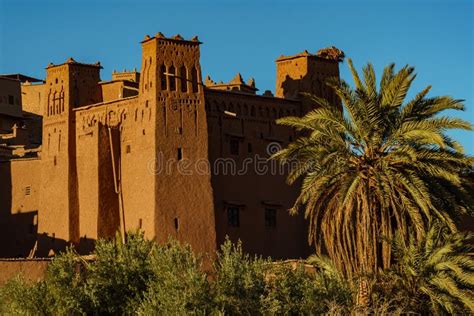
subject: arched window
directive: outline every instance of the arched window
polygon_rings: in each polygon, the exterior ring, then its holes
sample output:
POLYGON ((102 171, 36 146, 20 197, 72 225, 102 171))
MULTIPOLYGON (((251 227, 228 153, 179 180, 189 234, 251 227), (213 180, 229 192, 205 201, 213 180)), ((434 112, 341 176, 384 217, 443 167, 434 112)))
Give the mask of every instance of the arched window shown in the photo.
POLYGON ((185 66, 183 64, 180 69, 180 75, 179 73, 180 78, 181 92, 187 92, 187 71, 185 66))
POLYGON ((198 73, 196 68, 194 67, 193 66, 191 73, 192 88, 192 92, 197 93, 198 91, 198 73))
POLYGON ((160 68, 160 76, 161 86, 161 90, 167 90, 167 84, 166 71, 166 67, 163 63, 160 68))
POLYGON ((52 114, 54 115, 58 113, 56 113, 57 109, 57 92, 54 92, 53 95, 53 101, 52 114))
POLYGON ((144 84, 142 84, 142 92, 144 91, 146 84, 146 80, 147 80, 146 76, 147 72, 146 69, 147 71, 147 61, 145 58, 144 62, 143 71, 143 80, 144 84))
POLYGON ((169 83, 170 91, 176 91, 176 73, 174 65, 169 68, 169 83))
POLYGON ((48 95, 47 110, 47 115, 50 116, 51 114, 51 91, 49 91, 48 95))
POLYGON ((61 106, 60 104, 61 109, 61 113, 64 112, 64 91, 61 91, 60 94, 60 100, 61 106))

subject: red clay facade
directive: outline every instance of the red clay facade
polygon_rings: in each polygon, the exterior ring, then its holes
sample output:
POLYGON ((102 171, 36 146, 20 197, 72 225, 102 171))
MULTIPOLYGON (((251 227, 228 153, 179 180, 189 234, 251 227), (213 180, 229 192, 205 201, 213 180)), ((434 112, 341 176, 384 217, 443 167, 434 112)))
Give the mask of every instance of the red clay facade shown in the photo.
POLYGON ((48 64, 45 80, 39 84, 20 76, 0 80, 0 101, 13 94, 13 105, 0 116, 2 131, 0 142, 0 234, 1 240, 0 257, 49 256, 72 244, 82 253, 90 252, 97 238, 114 236, 117 231, 143 230, 147 237, 163 243, 170 237, 189 243, 198 252, 213 253, 227 236, 234 241, 241 239, 246 252, 280 259, 305 257, 311 253, 307 240, 307 223, 302 215, 290 216, 288 211, 297 196, 298 186, 289 187, 285 181, 287 170, 267 158, 274 152, 297 138, 294 130, 276 124, 275 119, 286 116, 301 116, 312 107, 301 98, 301 92, 313 93, 338 104, 336 98, 324 84, 326 77, 339 77, 338 59, 306 52, 292 56, 278 58, 275 95, 268 91, 259 96, 253 78, 245 82, 239 73, 230 83, 214 82, 209 77, 202 83, 199 41, 197 37, 187 40, 178 35, 169 38, 158 32, 154 37, 146 36, 142 43, 141 71, 114 72, 110 81, 100 81, 101 65, 80 63, 71 58, 59 65, 48 64))

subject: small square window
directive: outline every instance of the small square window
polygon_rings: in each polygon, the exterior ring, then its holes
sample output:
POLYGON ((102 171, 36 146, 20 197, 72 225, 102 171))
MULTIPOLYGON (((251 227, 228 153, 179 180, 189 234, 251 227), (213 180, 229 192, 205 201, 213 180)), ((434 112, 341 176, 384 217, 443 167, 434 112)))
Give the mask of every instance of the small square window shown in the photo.
POLYGON ((126 152, 127 154, 131 152, 131 147, 128 143, 126 146, 126 152))
POLYGON ((27 196, 31 195, 31 186, 26 186, 24 190, 25 194, 25 196, 27 196))
POLYGON ((231 139, 230 142, 230 154, 235 155, 239 155, 239 140, 237 139, 231 139))
POLYGON ((276 209, 266 208, 265 211, 265 226, 269 228, 275 228, 276 226, 277 216, 277 211, 276 209))
POLYGON ((183 150, 180 146, 177 150, 177 157, 178 161, 181 161, 183 158, 183 150))
POLYGON ((233 207, 228 207, 227 209, 228 225, 232 227, 239 227, 240 225, 240 220, 239 211, 240 211, 238 207, 232 206, 233 207))

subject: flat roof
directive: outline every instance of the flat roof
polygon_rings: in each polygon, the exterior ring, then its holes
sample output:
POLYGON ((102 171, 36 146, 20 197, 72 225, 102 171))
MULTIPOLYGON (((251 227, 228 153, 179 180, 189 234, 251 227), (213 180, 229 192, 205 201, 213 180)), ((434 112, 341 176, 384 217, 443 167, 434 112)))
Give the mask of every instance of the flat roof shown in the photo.
POLYGON ((43 80, 28 76, 18 73, 14 74, 0 74, 0 77, 7 78, 11 79, 18 80, 21 82, 27 82, 25 81, 32 82, 43 82, 43 80))

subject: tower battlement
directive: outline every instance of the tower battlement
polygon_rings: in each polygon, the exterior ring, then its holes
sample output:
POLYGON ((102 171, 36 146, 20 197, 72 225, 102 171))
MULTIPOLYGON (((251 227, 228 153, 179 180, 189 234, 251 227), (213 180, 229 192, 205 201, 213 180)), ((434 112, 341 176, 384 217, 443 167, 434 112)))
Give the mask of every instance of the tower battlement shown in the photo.
POLYGON ((138 83, 140 78, 140 73, 138 73, 135 67, 134 69, 130 70, 125 69, 122 71, 113 70, 112 75, 112 81, 119 80, 129 81, 138 83))
POLYGON ((179 42, 185 44, 198 45, 203 43, 199 41, 198 36, 195 36, 188 40, 184 39, 180 34, 177 34, 171 37, 166 37, 163 33, 159 32, 153 37, 149 36, 150 35, 145 35, 144 39, 141 42, 142 44, 148 41, 155 39, 162 41, 175 42, 179 42))
MULTIPOLYGON (((276 88, 275 95, 281 98, 298 99, 302 100, 302 93, 307 93, 327 99, 328 101, 337 105, 339 102, 333 91, 324 83, 330 77, 339 78, 339 63, 344 59, 344 53, 340 50, 334 47, 330 47, 320 50, 315 54, 310 53, 306 50, 298 54, 290 56, 280 56, 276 61, 276 88)), ((303 102, 305 112, 309 111, 313 105, 307 102, 303 102)))
POLYGON ((255 85, 255 81, 254 78, 251 78, 245 83, 240 73, 237 73, 233 79, 227 83, 221 81, 217 83, 213 81, 209 75, 205 78, 205 86, 210 89, 230 91, 237 91, 246 93, 255 94, 258 90, 255 85))

